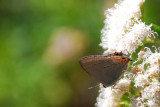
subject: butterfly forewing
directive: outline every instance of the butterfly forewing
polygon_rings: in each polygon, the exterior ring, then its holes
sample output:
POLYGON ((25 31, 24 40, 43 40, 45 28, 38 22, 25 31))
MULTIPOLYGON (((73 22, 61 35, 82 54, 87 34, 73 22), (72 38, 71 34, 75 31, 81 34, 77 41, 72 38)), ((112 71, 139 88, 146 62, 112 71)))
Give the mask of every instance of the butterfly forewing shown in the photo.
POLYGON ((114 57, 110 56, 96 55, 94 56, 87 56, 83 58, 80 60, 80 64, 84 70, 92 76, 98 81, 100 82, 105 86, 109 86, 115 83, 120 77, 123 74, 123 70, 126 70, 128 64, 126 63, 128 62, 121 62, 119 61, 120 57, 121 56, 114 57))

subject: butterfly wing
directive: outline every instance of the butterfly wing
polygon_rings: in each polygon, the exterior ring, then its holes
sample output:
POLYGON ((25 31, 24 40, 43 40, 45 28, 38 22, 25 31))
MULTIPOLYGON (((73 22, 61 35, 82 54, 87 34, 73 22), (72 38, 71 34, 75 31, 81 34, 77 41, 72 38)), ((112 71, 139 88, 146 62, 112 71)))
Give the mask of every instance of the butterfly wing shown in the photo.
POLYGON ((111 56, 107 56, 97 55, 95 56, 87 56, 81 59, 80 60, 80 64, 84 70, 92 76, 98 81, 100 82, 105 86, 109 86, 115 83, 120 77, 123 73, 123 71, 127 69, 127 65, 128 65, 126 61, 122 62, 121 62, 118 60, 122 57, 120 56, 115 57, 111 56))

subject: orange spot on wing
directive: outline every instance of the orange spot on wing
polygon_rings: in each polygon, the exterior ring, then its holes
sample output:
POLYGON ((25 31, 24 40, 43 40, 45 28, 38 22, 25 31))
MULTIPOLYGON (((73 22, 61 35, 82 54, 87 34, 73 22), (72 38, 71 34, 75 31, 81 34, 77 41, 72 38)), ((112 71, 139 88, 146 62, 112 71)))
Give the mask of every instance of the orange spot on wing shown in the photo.
POLYGON ((121 56, 119 55, 113 55, 116 56, 121 56))
POLYGON ((125 58, 121 58, 120 61, 121 62, 125 61, 127 59, 125 58))
POLYGON ((128 59, 127 63, 131 62, 129 61, 128 59))

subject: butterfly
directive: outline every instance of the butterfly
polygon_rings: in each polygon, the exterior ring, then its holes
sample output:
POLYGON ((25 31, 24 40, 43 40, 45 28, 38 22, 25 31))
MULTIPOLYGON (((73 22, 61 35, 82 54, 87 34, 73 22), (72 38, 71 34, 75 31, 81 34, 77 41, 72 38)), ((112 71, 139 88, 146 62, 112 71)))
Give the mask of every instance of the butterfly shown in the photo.
POLYGON ((122 53, 123 52, 114 52, 116 53, 105 55, 96 55, 86 56, 80 59, 79 62, 81 66, 88 74, 92 76, 98 81, 103 84, 104 87, 107 87, 115 84, 120 78, 127 69, 128 68, 128 64, 131 60, 132 61, 127 55, 122 53))

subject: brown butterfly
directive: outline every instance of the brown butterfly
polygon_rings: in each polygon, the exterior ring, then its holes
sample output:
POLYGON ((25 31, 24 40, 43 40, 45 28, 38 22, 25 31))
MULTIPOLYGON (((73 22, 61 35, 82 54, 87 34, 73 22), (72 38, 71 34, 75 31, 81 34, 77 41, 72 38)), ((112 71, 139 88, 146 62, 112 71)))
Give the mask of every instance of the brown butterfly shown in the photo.
POLYGON ((103 84, 104 87, 107 87, 112 85, 116 83, 126 70, 128 68, 128 64, 131 60, 132 61, 127 55, 122 53, 123 52, 115 52, 115 53, 107 55, 96 55, 86 56, 82 58, 81 58, 79 62, 82 67, 86 72, 92 76, 98 81, 103 84))

